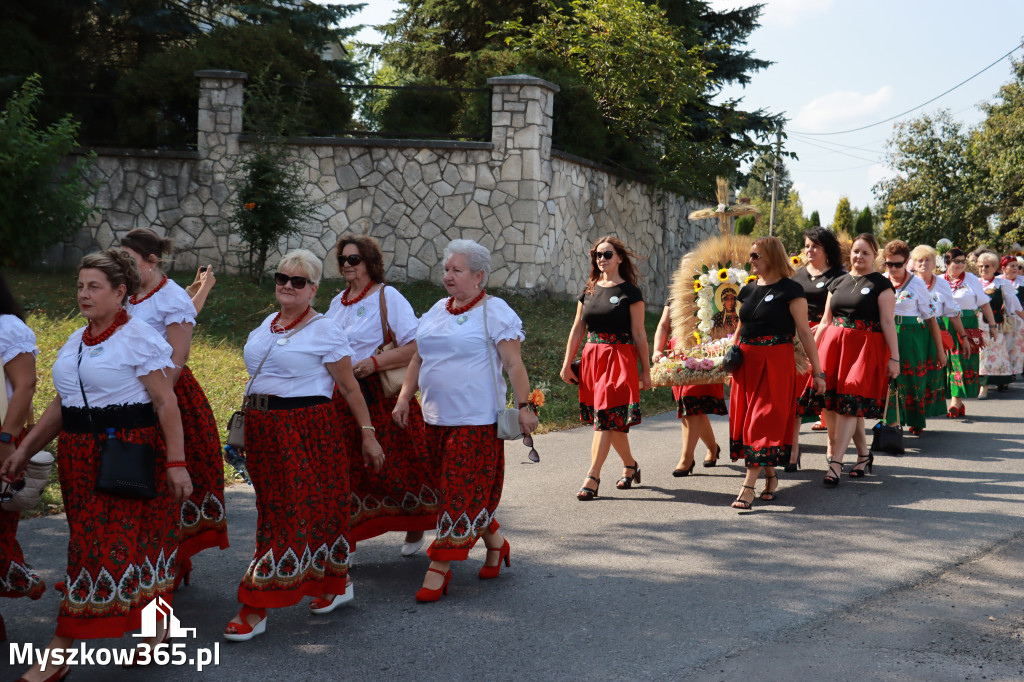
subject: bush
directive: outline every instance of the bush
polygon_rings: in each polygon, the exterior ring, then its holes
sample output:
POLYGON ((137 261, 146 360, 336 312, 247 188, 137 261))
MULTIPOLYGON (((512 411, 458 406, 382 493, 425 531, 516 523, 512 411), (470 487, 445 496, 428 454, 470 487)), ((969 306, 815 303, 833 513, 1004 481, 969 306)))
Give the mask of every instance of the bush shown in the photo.
POLYGON ((62 160, 76 145, 78 126, 69 115, 41 130, 34 115, 43 91, 39 75, 33 75, 8 99, 0 116, 0 204, 0 263, 7 266, 29 263, 37 259, 44 249, 77 232, 84 224, 91 212, 86 202, 90 190, 82 177, 85 160, 67 166, 62 160))

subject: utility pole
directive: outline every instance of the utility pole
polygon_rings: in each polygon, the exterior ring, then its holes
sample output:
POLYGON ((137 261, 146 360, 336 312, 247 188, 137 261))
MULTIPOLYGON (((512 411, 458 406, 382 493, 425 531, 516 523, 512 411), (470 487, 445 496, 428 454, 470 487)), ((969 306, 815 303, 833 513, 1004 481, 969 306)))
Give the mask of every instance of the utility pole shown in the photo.
POLYGON ((780 164, 781 144, 781 137, 782 133, 781 124, 777 130, 776 148, 773 169, 772 190, 770 215, 769 234, 773 236, 777 202, 778 178, 780 164))

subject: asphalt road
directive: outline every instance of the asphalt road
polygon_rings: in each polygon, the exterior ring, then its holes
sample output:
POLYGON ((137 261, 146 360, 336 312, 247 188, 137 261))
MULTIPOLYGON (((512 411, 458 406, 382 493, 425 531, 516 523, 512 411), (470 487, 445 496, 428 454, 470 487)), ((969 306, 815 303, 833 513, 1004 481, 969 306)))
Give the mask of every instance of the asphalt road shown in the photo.
MULTIPOLYGON (((591 431, 579 429, 536 437, 541 464, 529 464, 522 443, 508 443, 504 499, 498 517, 512 546, 512 564, 497 581, 478 581, 482 545, 455 572, 449 595, 436 604, 420 605, 413 598, 428 563, 424 554, 400 558, 401 535, 392 534, 360 544, 355 569, 356 601, 325 616, 310 616, 304 604, 270 613, 266 634, 247 643, 225 643, 219 634, 236 611, 236 585, 251 557, 256 517, 252 489, 238 485, 227 492, 232 548, 196 558, 192 584, 175 594, 175 615, 198 636, 184 642, 187 655, 219 644, 219 664, 202 671, 172 666, 133 670, 94 666, 74 669, 74 680, 452 679, 457 680, 639 679, 1024 680, 1024 507, 1023 384, 984 402, 970 401, 966 420, 933 419, 922 437, 907 436, 908 455, 876 458, 874 474, 861 481, 843 480, 837 489, 824 489, 824 436, 804 428, 804 469, 782 476, 778 500, 741 513, 729 507, 741 485, 742 465, 699 466, 690 478, 671 478, 680 448, 679 423, 671 414, 650 418, 629 434, 644 482, 632 491, 614 490, 620 468, 608 461, 598 500, 581 504, 574 497, 588 466, 591 431)), ((63 578, 66 534, 63 516, 24 521, 19 534, 27 556, 50 585, 63 578)), ((2 600, 10 640, 43 646, 51 637, 59 597, 50 589, 40 601, 2 600)), ((713 418, 717 437, 726 444, 726 418, 713 418)), ((91 641, 90 646, 129 646, 127 639, 91 641)), ((6 678, 13 679, 23 668, 4 661, 6 678)))

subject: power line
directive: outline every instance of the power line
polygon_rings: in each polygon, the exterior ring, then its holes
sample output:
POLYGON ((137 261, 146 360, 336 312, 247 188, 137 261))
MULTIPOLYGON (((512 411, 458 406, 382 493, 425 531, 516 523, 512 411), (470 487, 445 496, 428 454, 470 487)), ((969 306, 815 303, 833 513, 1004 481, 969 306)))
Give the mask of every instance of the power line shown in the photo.
POLYGON ((820 148, 835 154, 839 154, 862 161, 873 163, 880 163, 880 159, 870 159, 839 150, 830 148, 818 143, 807 140, 797 140, 800 144, 805 144, 820 148))
MULTIPOLYGON (((821 140, 815 142, 831 145, 838 148, 862 151, 873 154, 883 154, 882 150, 868 148, 860 146, 847 145, 838 143, 828 140, 821 140)), ((809 144, 813 144, 813 142, 798 134, 791 134, 794 140, 795 141, 809 144)))
POLYGON ((820 133, 793 131, 789 131, 790 133, 813 136, 826 136, 846 134, 863 130, 887 123, 902 117, 926 106, 959 88, 1007 58, 1022 47, 1024 47, 1024 43, 1021 43, 995 61, 971 76, 952 87, 942 93, 923 103, 896 115, 874 123, 852 129, 832 132, 820 133))

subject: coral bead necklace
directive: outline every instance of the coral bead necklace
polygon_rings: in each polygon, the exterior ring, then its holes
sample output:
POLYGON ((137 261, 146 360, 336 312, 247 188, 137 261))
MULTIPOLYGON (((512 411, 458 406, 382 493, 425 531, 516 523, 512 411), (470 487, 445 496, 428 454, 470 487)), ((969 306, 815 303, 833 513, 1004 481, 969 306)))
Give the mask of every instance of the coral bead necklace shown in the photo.
POLYGON ((270 327, 271 333, 283 333, 289 331, 298 325, 297 324, 307 316, 312 307, 308 305, 304 312, 297 318, 286 326, 282 326, 278 323, 282 313, 280 312, 275 316, 271 323, 270 327))
POLYGON ((129 319, 127 312, 122 308, 115 314, 113 322, 109 327, 99 334, 94 336, 87 325, 82 335, 82 341, 85 346, 94 346, 104 342, 116 331, 118 327, 126 323, 129 319))
POLYGON ((446 310, 451 314, 457 316, 466 312, 479 302, 486 294, 486 290, 482 289, 477 296, 464 306, 456 307, 454 305, 455 298, 453 296, 449 298, 445 305, 446 310))
POLYGON ((129 302, 134 305, 137 305, 147 300, 163 288, 168 281, 168 276, 165 274, 157 286, 144 296, 140 297, 134 294, 129 298, 129 302))
POLYGON ((348 288, 342 295, 340 301, 343 306, 350 306, 362 300, 368 293, 375 283, 372 279, 371 279, 364 289, 360 293, 360 294, 351 300, 347 298, 348 292, 348 288))

